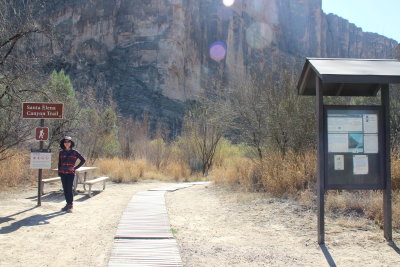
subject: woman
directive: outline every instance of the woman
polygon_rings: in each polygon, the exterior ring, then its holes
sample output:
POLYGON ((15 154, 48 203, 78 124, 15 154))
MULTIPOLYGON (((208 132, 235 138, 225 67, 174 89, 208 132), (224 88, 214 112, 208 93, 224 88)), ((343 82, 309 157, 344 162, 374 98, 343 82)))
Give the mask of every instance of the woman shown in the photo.
POLYGON ((59 153, 58 174, 61 178, 62 183, 65 197, 67 205, 61 209, 63 210, 61 211, 72 212, 73 206, 73 183, 75 175, 75 170, 82 166, 86 161, 84 158, 77 150, 73 149, 74 145, 75 145, 70 136, 66 136, 60 141, 60 146, 62 150, 59 153), (80 161, 79 164, 75 166, 76 161, 79 157, 80 161))

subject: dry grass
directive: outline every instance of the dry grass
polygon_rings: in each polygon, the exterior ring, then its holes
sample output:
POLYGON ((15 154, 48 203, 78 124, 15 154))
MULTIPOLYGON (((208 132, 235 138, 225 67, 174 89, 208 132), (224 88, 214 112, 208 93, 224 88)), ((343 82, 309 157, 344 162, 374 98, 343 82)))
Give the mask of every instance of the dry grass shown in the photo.
POLYGON ((254 182, 251 177, 254 177, 255 169, 255 165, 250 159, 244 158, 236 157, 224 161, 224 163, 220 163, 219 167, 215 168, 211 171, 209 176, 211 180, 218 184, 231 184, 240 185, 247 191, 254 191, 254 182))
POLYGON ((261 162, 252 160, 242 157, 237 157, 226 160, 211 172, 212 179, 217 183, 237 184, 242 185, 246 191, 266 191, 271 193, 276 196, 288 195, 297 195, 310 186, 315 185, 315 153, 308 153, 299 155, 291 152, 284 157, 277 153, 271 153, 261 162))
POLYGON ((183 179, 187 180, 187 179, 191 174, 190 168, 186 163, 178 161, 179 162, 169 161, 161 169, 163 173, 173 178, 173 180, 178 181, 183 179))
POLYGON ((143 160, 129 160, 117 158, 113 158, 109 159, 100 159, 97 164, 99 168, 101 173, 107 175, 111 177, 112 181, 120 183, 123 182, 136 182, 143 178, 146 170, 148 170, 150 166, 148 166, 147 162, 143 160))
POLYGON ((291 195, 297 195, 301 192, 309 187, 314 185, 316 180, 315 176, 316 170, 316 158, 315 153, 309 152, 302 154, 298 154, 290 152, 283 156, 277 153, 273 153, 269 154, 260 167, 261 169, 262 177, 261 181, 265 190, 277 196, 288 194, 291 195))
POLYGON ((30 156, 28 153, 24 153, 14 150, 9 152, 12 156, 4 160, 0 161, 0 188, 11 187, 19 186, 24 185, 28 182, 33 182, 32 177, 33 179, 35 173, 29 168, 30 160, 30 156))
POLYGON ((112 181, 120 183, 135 182, 146 179, 152 179, 168 181, 176 181, 187 180, 190 175, 190 168, 184 163, 170 161, 165 163, 165 166, 158 168, 153 164, 145 160, 141 159, 137 160, 129 159, 112 158, 110 159, 100 159, 97 164, 102 174, 110 176, 112 181))
POLYGON ((391 169, 392 185, 392 189, 395 190, 400 190, 400 155, 396 154, 394 154, 392 155, 391 164, 391 169))
MULTIPOLYGON (((275 196, 290 196, 295 198, 303 205, 316 208, 316 192, 315 188, 316 176, 316 160, 315 153, 310 152, 303 154, 287 153, 284 158, 278 154, 270 154, 261 164, 246 158, 237 157, 226 160, 219 166, 213 169, 211 173, 211 178, 217 183, 221 183, 235 185, 239 185, 246 191, 259 191, 261 181, 261 190, 268 192, 275 196)), ((366 217, 375 221, 379 226, 383 225, 382 191, 329 191, 326 196, 325 208, 332 216, 343 215, 353 218, 362 217, 366 217)), ((399 190, 400 172, 400 159, 394 159, 392 165, 393 197, 392 201, 393 227, 400 228, 400 194, 399 190)))
MULTIPOLYGON (((383 196, 381 191, 331 191, 327 194, 326 201, 326 209, 333 214, 340 212, 351 215, 364 216, 375 221, 376 225, 383 226, 383 196)), ((393 195, 392 204, 393 228, 400 228, 400 193, 394 190, 393 195)))

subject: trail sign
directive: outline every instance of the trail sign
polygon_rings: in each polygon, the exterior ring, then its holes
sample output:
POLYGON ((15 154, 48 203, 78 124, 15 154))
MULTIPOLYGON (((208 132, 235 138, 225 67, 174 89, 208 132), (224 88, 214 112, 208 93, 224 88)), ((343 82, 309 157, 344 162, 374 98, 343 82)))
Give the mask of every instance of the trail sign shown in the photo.
MULTIPOLYGON (((43 149, 44 141, 49 139, 48 138, 49 129, 44 127, 44 119, 63 119, 63 103, 50 103, 26 102, 22 104, 22 117, 25 119, 40 119, 40 127, 36 128, 36 132, 35 136, 36 140, 39 140, 39 149, 42 150, 43 149)), ((41 195, 42 173, 42 169, 51 169, 51 154, 47 153, 33 152, 31 154, 31 162, 30 167, 33 169, 38 169, 38 206, 41 206, 41 195)))
POLYGON ((51 152, 45 152, 39 151, 41 152, 31 152, 30 168, 33 169, 51 169, 51 152))
POLYGON ((23 118, 30 119, 62 119, 63 117, 63 104, 61 103, 40 103, 32 102, 34 103, 26 102, 24 103, 23 104, 23 118))
POLYGON ((49 128, 45 127, 37 127, 35 131, 35 139, 39 141, 44 141, 48 140, 49 132, 49 128))

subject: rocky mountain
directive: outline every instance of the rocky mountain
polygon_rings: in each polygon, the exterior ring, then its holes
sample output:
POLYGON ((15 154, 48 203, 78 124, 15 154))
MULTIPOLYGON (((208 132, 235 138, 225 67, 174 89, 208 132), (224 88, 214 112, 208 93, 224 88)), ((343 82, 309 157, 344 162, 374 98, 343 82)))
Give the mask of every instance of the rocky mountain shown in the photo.
POLYGON ((100 97, 111 93, 122 114, 139 118, 146 111, 152 120, 168 124, 172 130, 178 129, 183 115, 184 101, 192 99, 202 92, 218 87, 235 77, 257 71, 264 74, 282 61, 290 62, 294 68, 301 68, 305 57, 391 58, 393 49, 399 44, 395 41, 377 34, 364 32, 355 25, 335 15, 322 13, 322 0, 236 0, 232 7, 225 7, 220 0, 71 0, 67 1, 48 1, 47 8, 41 16, 53 24, 56 33, 62 37, 60 42, 50 42, 43 39, 37 41, 38 51, 54 54, 54 61, 47 67, 59 69, 64 68, 71 77, 78 91, 83 91, 90 87, 94 88, 100 97))

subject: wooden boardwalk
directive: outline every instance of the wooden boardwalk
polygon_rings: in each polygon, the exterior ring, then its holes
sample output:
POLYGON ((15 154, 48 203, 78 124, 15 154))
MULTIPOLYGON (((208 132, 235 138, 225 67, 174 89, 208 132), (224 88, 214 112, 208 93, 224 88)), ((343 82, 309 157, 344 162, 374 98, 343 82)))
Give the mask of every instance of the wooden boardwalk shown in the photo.
POLYGON ((140 192, 133 196, 121 218, 114 240, 114 245, 109 262, 109 267, 120 266, 183 266, 176 241, 173 236, 168 220, 168 216, 165 204, 165 192, 169 191, 173 191, 199 184, 205 184, 210 182, 197 182, 195 183, 180 183, 152 189, 140 192))

